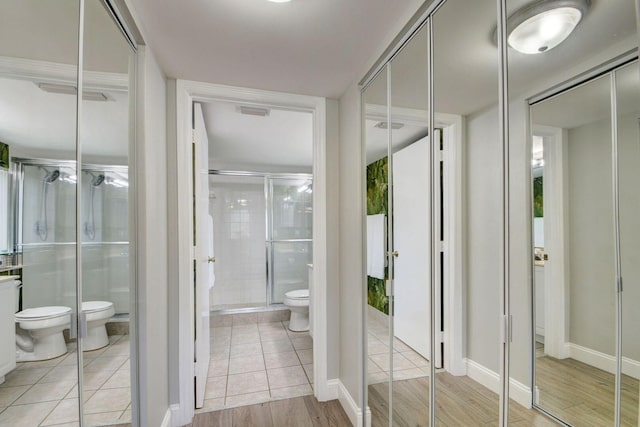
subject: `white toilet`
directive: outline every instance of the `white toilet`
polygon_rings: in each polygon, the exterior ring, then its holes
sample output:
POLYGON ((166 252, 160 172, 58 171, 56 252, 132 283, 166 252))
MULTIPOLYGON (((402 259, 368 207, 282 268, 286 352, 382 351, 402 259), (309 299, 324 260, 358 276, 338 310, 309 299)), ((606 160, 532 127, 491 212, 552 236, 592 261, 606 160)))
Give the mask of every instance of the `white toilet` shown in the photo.
POLYGON ((105 325, 110 318, 116 313, 112 302, 102 301, 88 301, 82 303, 82 312, 86 315, 87 327, 87 333, 86 337, 83 341, 83 351, 89 351, 98 349, 107 346, 109 342, 105 325))
POLYGON ((62 306, 49 306, 47 307, 29 308, 15 314, 16 328, 16 358, 17 362, 36 361, 51 359, 62 355, 68 352, 62 331, 70 327, 71 315, 71 308, 62 306))
POLYGON ((285 294, 284 304, 290 309, 291 315, 289 325, 289 330, 296 332, 309 331, 309 289, 302 289, 300 290, 296 290, 290 291, 285 294))

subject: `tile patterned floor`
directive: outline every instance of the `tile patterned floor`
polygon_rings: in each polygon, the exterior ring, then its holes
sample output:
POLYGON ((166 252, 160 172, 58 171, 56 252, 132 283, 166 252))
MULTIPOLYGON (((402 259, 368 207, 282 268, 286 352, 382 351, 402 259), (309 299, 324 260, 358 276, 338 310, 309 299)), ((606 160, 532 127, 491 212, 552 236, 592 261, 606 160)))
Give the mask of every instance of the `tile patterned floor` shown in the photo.
MULTIPOLYGON (((68 344, 69 352, 65 355, 47 361, 19 363, 15 370, 6 375, 5 383, 0 384, 0 426, 21 427, 51 426, 64 427, 78 426, 78 395, 75 344, 68 344)), ((129 346, 129 335, 112 335, 108 347, 84 353, 84 410, 86 423, 94 426, 111 425, 131 422, 129 346)))
POLYGON ((313 346, 312 339, 308 332, 293 332, 287 329, 288 320, 264 323, 252 322, 234 322, 229 326, 211 327, 211 358, 206 389, 204 407, 196 412, 204 412, 312 394, 313 378, 313 346))
MULTIPOLYGON (((368 332, 368 384, 375 384, 388 381, 390 368, 390 353, 388 333, 388 323, 382 321, 374 316, 368 316, 367 320, 368 332)), ((429 376, 430 372, 430 368, 429 361, 416 352, 397 338, 394 338, 393 380, 400 380, 411 379, 429 376)))

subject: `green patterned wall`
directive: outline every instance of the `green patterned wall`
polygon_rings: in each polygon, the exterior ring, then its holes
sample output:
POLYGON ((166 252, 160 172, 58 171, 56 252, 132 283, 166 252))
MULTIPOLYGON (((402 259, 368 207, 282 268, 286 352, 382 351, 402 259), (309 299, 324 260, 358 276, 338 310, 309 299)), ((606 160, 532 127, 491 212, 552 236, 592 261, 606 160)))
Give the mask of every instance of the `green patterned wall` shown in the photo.
MULTIPOLYGON (((388 156, 376 161, 367 166, 367 215, 383 214, 388 215, 388 156)), ((385 280, 375 278, 367 276, 368 288, 368 304, 377 309, 387 314, 389 313, 389 301, 385 291, 385 280)), ((385 278, 388 274, 388 270, 385 267, 385 278)))

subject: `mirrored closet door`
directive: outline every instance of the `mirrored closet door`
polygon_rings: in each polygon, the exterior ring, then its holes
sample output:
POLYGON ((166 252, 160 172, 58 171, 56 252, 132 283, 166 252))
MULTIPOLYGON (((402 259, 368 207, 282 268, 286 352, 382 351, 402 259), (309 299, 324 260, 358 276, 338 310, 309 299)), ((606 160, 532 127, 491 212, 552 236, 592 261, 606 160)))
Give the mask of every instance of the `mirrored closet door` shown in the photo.
POLYGON ((640 250, 638 220, 640 208, 637 184, 640 179, 636 163, 640 158, 640 140, 638 136, 638 82, 639 71, 637 60, 532 105, 531 109, 533 188, 535 330, 535 405, 570 425, 638 425, 638 373, 635 369, 639 355, 637 351, 637 312, 630 304, 638 298, 636 285, 640 276, 637 266, 640 250))
POLYGON ((0 33, 0 221, 0 247, 0 285, 11 283, 11 295, 3 298, 2 326, 16 332, 1 344, 4 371, 0 372, 0 426, 13 425, 43 426, 56 425, 98 426, 137 422, 130 391, 136 367, 131 364, 135 340, 129 340, 130 322, 135 316, 134 252, 130 250, 133 198, 128 176, 134 147, 133 93, 135 50, 113 14, 116 9, 101 0, 5 1, 0 7, 3 23, 0 33))
MULTIPOLYGON (((636 266, 640 249, 637 218, 640 213, 637 194, 638 126, 639 69, 637 63, 637 30, 635 1, 575 1, 566 3, 579 16, 574 30, 557 44, 534 40, 530 47, 514 44, 509 51, 508 69, 509 73, 511 161, 525 155, 530 166, 526 180, 512 179, 512 217, 517 222, 526 220, 515 206, 527 206, 526 219, 531 226, 528 248, 520 242, 512 242, 512 253, 530 253, 528 268, 520 264, 523 257, 512 257, 512 312, 530 312, 532 321, 515 315, 511 362, 512 401, 511 415, 517 417, 528 398, 539 409, 568 425, 638 426, 638 355, 636 351, 638 321, 632 308, 638 300, 636 266), (532 272, 530 281, 523 273, 532 272)), ((514 29, 531 10, 526 2, 507 0, 509 29, 514 29)), ((548 5, 538 5, 538 12, 548 5)), ((512 173, 520 174, 517 165, 512 173)))

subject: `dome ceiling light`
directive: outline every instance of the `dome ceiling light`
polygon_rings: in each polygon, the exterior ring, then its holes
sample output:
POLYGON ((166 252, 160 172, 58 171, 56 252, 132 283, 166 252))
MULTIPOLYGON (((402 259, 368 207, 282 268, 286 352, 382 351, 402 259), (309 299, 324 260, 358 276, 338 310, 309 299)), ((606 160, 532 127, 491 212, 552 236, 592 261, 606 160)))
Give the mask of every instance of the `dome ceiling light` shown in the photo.
POLYGON ((573 31, 588 11, 591 4, 590 0, 540 0, 520 9, 510 16, 507 21, 508 44, 517 51, 527 54, 538 54, 552 49, 564 41, 573 31))

